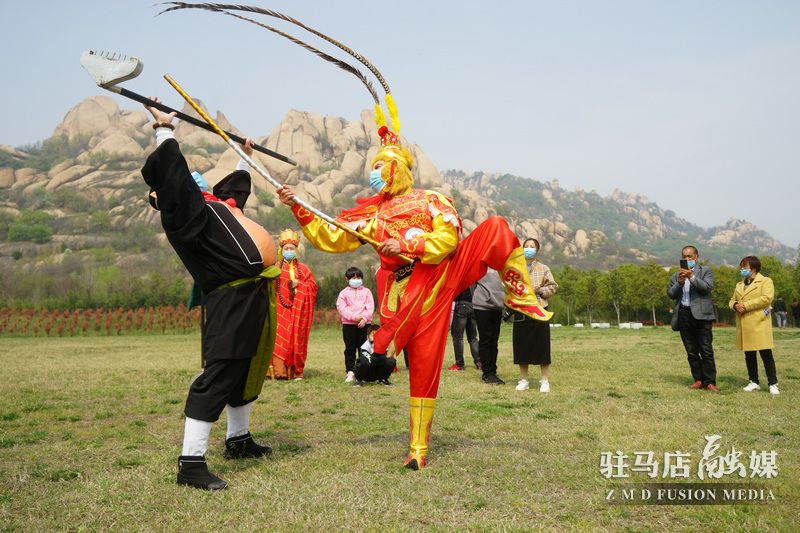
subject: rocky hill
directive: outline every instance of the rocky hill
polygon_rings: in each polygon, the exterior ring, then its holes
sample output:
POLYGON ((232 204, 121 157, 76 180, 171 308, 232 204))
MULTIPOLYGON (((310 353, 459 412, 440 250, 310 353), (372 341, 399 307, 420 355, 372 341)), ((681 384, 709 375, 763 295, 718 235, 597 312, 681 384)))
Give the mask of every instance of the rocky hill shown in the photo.
MULTIPOLYGON (((0 261, 5 269, 12 259, 33 258, 38 254, 105 247, 113 249, 118 264, 155 246, 166 248, 158 230, 157 214, 148 206, 139 168, 154 146, 153 133, 145 111, 121 109, 106 95, 88 98, 69 111, 50 139, 31 147, 0 146, 0 261), (46 226, 37 234, 15 229, 20 226, 29 229, 37 224, 46 226), (27 225, 18 222, 25 216, 27 225)), ((731 219, 723 227, 703 228, 679 218, 639 194, 617 191, 605 198, 593 192, 563 190, 556 180, 544 182, 511 175, 467 174, 457 170, 439 171, 418 146, 411 144, 417 163, 417 186, 439 190, 454 198, 468 232, 493 213, 505 216, 519 236, 535 236, 541 240, 550 264, 605 268, 621 262, 637 262, 652 259, 672 265, 682 244, 695 242, 713 262, 733 264, 746 253, 776 256, 783 260, 795 260, 795 251, 744 220, 731 219)), ((297 168, 258 154, 256 159, 277 179, 293 186, 299 195, 332 214, 353 203, 353 198, 370 194, 365 177, 370 159, 378 148, 376 130, 371 112, 364 111, 357 121, 293 110, 268 134, 257 141, 298 161, 297 168)), ((175 131, 191 168, 201 171, 212 185, 236 166, 237 158, 215 135, 187 124, 179 124, 175 131)), ((276 203, 273 189, 263 178, 253 173, 254 193, 248 203, 249 213, 274 232, 294 221, 287 209, 276 203)), ((237 130, 220 112, 215 117, 224 128, 237 130)), ((338 271, 339 262, 322 261, 331 272, 338 271)))

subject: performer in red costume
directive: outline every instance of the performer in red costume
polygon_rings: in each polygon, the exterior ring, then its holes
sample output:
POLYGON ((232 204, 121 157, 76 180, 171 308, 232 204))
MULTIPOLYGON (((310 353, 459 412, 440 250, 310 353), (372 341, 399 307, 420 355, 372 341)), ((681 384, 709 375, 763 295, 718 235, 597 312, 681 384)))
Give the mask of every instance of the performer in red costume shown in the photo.
POLYGON ((481 277, 490 266, 499 272, 507 292, 506 305, 537 320, 548 320, 552 315, 540 307, 531 289, 522 247, 503 218, 493 217, 482 223, 460 243, 461 222, 450 200, 438 192, 413 189, 413 156, 400 142, 396 134, 388 129, 377 92, 363 73, 344 61, 319 50, 293 36, 236 12, 277 18, 295 25, 333 45, 365 66, 378 80, 385 93, 385 102, 394 131, 400 133, 400 123, 396 105, 387 81, 366 57, 333 38, 293 18, 265 8, 227 4, 170 2, 167 11, 203 9, 258 25, 293 42, 359 79, 373 99, 382 148, 373 159, 370 183, 376 195, 360 201, 359 206, 341 213, 336 222, 358 232, 346 231, 323 220, 298 203, 289 187, 279 189, 280 201, 291 207, 306 236, 315 247, 330 252, 354 251, 368 238, 380 254, 381 264, 377 277, 381 326, 375 336, 374 353, 397 354, 405 348, 409 359, 411 399, 411 431, 410 452, 405 462, 407 468, 418 469, 425 467, 431 424, 449 326, 451 304, 455 296, 481 277))
MULTIPOLYGON (((460 241, 461 223, 450 199, 435 191, 413 189, 413 156, 387 127, 383 126, 379 131, 382 146, 372 161, 371 186, 377 195, 359 200, 360 206, 342 212, 336 220, 379 242, 380 268, 377 275, 381 328, 376 332, 374 352, 395 355, 406 349, 409 361, 411 438, 409 454, 405 462, 406 467, 417 470, 425 466, 433 414, 449 327, 450 305, 455 296, 484 275, 488 266, 498 270, 507 292, 506 305, 535 319, 548 320, 551 314, 541 307, 531 291, 522 247, 504 219, 493 217, 480 224, 469 236, 460 241)), ((356 237, 327 223, 294 202, 292 188, 285 187, 279 190, 280 201, 291 207, 307 239, 320 250, 337 253, 355 250, 363 243, 356 237)))
POLYGON ((302 379, 307 354, 309 335, 318 288, 316 281, 309 267, 296 258, 299 235, 294 231, 286 229, 279 234, 279 257, 276 266, 281 269, 281 275, 275 280, 277 299, 277 333, 271 368, 275 379, 302 379))

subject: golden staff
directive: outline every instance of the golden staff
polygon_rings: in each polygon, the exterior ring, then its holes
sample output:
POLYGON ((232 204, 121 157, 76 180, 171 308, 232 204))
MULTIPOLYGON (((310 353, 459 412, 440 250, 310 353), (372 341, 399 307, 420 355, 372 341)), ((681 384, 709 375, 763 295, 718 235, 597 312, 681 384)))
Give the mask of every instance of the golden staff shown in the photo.
MULTIPOLYGON (((208 124, 234 151, 272 185, 278 190, 285 186, 277 181, 264 169, 245 153, 241 146, 233 141, 215 122, 183 89, 169 74, 165 74, 164 78, 208 124)), ((381 243, 337 221, 337 220, 316 208, 297 196, 293 196, 294 201, 312 213, 329 223, 364 242, 370 244, 376 248, 380 247, 381 243)), ((414 259, 402 254, 398 255, 409 263, 413 263, 414 259)))

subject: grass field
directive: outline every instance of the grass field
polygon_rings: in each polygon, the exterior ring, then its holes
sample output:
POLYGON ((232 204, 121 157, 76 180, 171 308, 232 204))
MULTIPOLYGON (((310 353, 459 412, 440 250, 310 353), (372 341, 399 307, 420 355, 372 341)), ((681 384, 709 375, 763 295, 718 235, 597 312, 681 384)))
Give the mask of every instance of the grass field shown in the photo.
MULTIPOLYGON (((314 330, 304 382, 268 382, 253 410, 252 430, 257 439, 272 445, 276 453, 265 460, 226 461, 221 455, 225 416, 214 428, 208 458, 211 468, 229 482, 229 490, 211 494, 174 484, 182 432, 182 409, 188 384, 198 370, 198 335, 35 339, 0 338, 0 527, 4 530, 47 531, 360 530, 427 530, 796 531, 800 502, 800 443, 797 392, 800 387, 800 331, 776 331, 776 357, 781 396, 740 391, 747 382, 743 356, 733 348, 733 329, 714 330, 720 394, 687 390, 691 378, 678 335, 664 328, 637 331, 553 329, 552 393, 515 392, 516 369, 511 363, 510 329, 504 325, 499 373, 509 383, 501 388, 481 384, 478 371, 443 372, 432 436, 429 469, 414 473, 400 467, 407 450, 407 372, 394 374, 395 387, 369 386, 354 388, 344 384, 340 331, 314 330), (618 483, 600 476, 600 452, 654 450, 656 458, 677 450, 692 452, 692 480, 705 442, 704 435, 722 434, 722 449, 778 451, 778 477, 755 482, 772 490, 777 500, 768 503, 706 506, 613 505, 605 501, 605 491, 618 483)), ((630 482, 649 482, 646 474, 633 473, 630 482)), ((453 362, 450 348, 444 366, 453 362)))

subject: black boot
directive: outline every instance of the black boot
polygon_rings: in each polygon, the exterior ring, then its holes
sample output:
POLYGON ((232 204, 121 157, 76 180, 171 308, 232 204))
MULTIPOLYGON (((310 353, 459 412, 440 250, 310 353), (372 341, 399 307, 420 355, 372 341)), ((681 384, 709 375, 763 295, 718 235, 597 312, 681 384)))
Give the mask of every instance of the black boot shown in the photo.
POLYGON ((204 456, 179 456, 179 471, 177 475, 177 484, 184 485, 207 490, 219 490, 223 489, 227 486, 226 482, 209 471, 204 456))
POLYGON ((246 434, 226 439, 225 444, 226 450, 224 456, 229 459, 252 458, 258 458, 272 453, 271 447, 267 446, 263 446, 255 443, 250 432, 247 432, 246 434))

